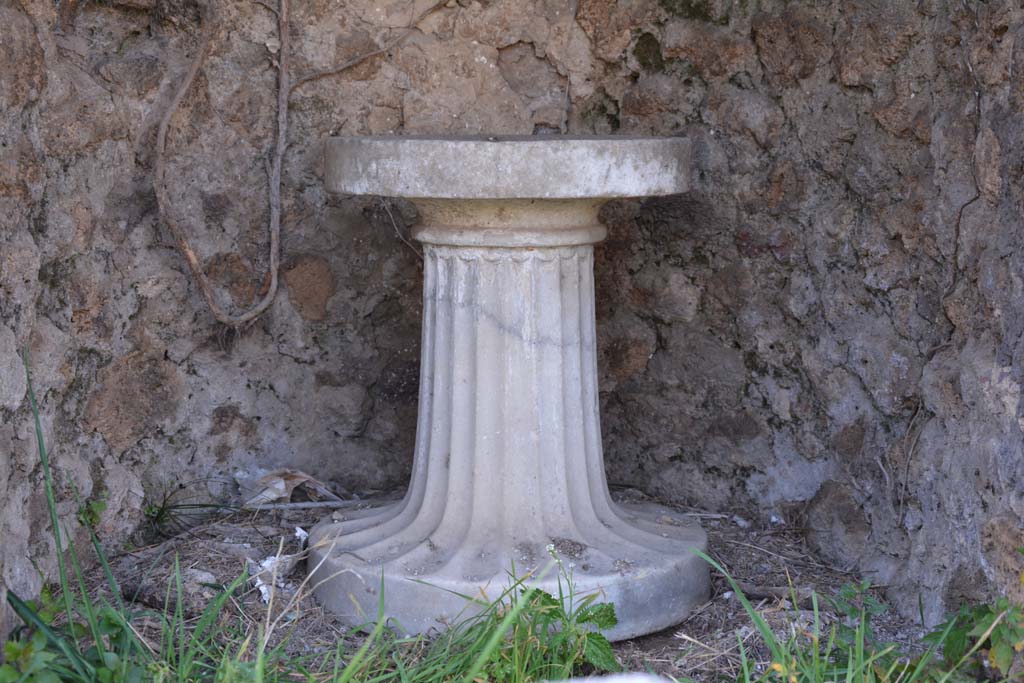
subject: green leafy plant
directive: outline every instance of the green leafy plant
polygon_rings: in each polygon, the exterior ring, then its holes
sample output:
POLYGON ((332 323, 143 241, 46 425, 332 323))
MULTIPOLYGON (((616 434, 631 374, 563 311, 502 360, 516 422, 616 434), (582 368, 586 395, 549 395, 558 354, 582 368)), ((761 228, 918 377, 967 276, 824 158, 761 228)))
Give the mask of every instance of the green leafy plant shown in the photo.
POLYGON ((84 526, 94 529, 98 526, 103 512, 106 510, 107 506, 106 500, 101 497, 94 497, 83 502, 79 507, 77 517, 79 522, 84 526))
POLYGON ((47 649, 47 642, 46 635, 38 630, 32 637, 22 641, 11 640, 4 644, 4 652, 7 663, 0 667, 0 683, 60 683, 60 678, 51 667, 54 661, 58 656, 47 649))
POLYGON ((621 670, 610 643, 599 631, 610 629, 618 623, 613 604, 598 601, 598 594, 592 593, 581 597, 575 592, 571 565, 568 569, 553 549, 549 547, 557 572, 557 596, 535 588, 525 587, 513 572, 510 576, 514 590, 509 594, 509 612, 520 606, 517 619, 510 623, 508 643, 495 651, 493 658, 485 670, 493 680, 525 680, 569 678, 585 663, 600 672, 612 672, 621 670))
POLYGON ((835 611, 844 618, 844 622, 837 626, 837 638, 841 643, 852 646, 856 641, 858 625, 863 632, 863 636, 866 643, 873 646, 877 644, 875 633, 872 627, 872 619, 883 614, 888 610, 888 606, 876 598, 870 591, 871 583, 866 580, 857 583, 848 583, 843 585, 835 596, 829 599, 835 611))
POLYGON ((1021 606, 1012 604, 1005 597, 991 605, 987 604, 963 607, 935 631, 926 637, 926 642, 937 643, 941 633, 949 633, 942 641, 942 654, 947 663, 965 662, 974 657, 976 668, 984 669, 983 661, 1002 677, 1010 676, 1015 664, 1024 664, 1021 654, 1024 650, 1024 611, 1021 606))
POLYGON ((55 597, 52 588, 44 583, 39 596, 36 600, 28 601, 28 606, 38 615, 41 620, 48 625, 52 625, 55 618, 62 610, 59 599, 55 597))

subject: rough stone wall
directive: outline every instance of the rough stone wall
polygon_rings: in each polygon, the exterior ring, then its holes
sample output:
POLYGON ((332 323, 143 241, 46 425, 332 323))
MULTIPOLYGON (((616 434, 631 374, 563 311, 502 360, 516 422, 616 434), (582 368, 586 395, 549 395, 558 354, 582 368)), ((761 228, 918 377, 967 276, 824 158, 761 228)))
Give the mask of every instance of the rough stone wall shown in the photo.
MULTIPOLYGON (((283 288, 269 313, 237 336, 218 330, 157 216, 151 182, 156 127, 197 43, 198 10, 191 0, 0 1, 0 381, 0 585, 30 596, 55 562, 17 349, 29 344, 64 518, 75 536, 75 496, 106 499, 100 532, 114 549, 142 519, 143 502, 185 483, 212 496, 230 496, 234 471, 277 466, 304 468, 353 493, 401 484, 409 471, 415 421, 418 364, 419 260, 398 236, 416 217, 408 205, 326 197, 319 176, 321 141, 330 134, 474 132, 524 133, 685 134, 695 141, 694 190, 684 196, 608 206, 609 238, 597 257, 603 415, 609 478, 674 502, 800 524, 821 556, 886 584, 902 609, 916 613, 919 595, 930 621, 960 600, 1006 591, 1021 599, 1019 546, 1024 546, 1024 406, 1020 403, 1024 338, 1024 11, 1011 0, 786 2, 782 0, 455 0, 429 16, 400 46, 343 74, 304 85, 293 95, 283 191, 283 288)), ((266 172, 275 117, 275 17, 258 2, 223 1, 213 50, 172 128, 168 143, 175 207, 227 302, 242 307, 258 298, 266 281, 266 172)), ((295 75, 328 67, 385 42, 430 4, 421 0, 293 1, 292 36, 295 75)))

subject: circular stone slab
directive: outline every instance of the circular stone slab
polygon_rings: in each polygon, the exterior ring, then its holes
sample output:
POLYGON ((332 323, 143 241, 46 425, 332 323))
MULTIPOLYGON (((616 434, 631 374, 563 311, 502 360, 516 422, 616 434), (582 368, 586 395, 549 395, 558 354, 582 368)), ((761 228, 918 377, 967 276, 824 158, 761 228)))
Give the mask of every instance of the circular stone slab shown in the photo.
POLYGON ((440 137, 430 136, 335 137, 327 140, 325 184, 329 191, 348 194, 420 198, 479 199, 555 199, 640 197, 681 193, 689 188, 690 142, 687 138, 567 136, 440 137))
POLYGON ((568 538, 551 538, 547 548, 539 544, 448 543, 428 533, 418 537, 415 523, 392 533, 403 511, 403 502, 362 510, 341 512, 315 526, 310 532, 308 565, 318 601, 348 625, 363 625, 374 622, 383 593, 384 612, 398 629, 410 634, 432 632, 457 623, 482 609, 473 600, 497 600, 510 585, 509 571, 515 569, 520 580, 532 576, 526 583, 557 597, 568 585, 550 559, 556 555, 562 561, 562 571, 571 574, 576 603, 588 596, 614 606, 618 624, 601 632, 613 642, 632 638, 676 625, 708 598, 710 588, 709 566, 693 551, 707 552, 707 535, 691 517, 655 503, 613 503, 614 515, 603 520, 606 525, 595 537, 596 547, 568 538))

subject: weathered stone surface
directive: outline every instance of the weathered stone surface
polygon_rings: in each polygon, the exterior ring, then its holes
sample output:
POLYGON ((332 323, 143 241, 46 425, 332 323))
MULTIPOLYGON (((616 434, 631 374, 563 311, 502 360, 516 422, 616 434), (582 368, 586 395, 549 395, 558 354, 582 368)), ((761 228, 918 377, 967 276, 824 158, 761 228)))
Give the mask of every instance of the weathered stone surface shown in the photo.
POLYGON ((450 44, 434 39, 409 43, 400 50, 395 63, 404 71, 409 83, 402 101, 405 125, 414 130, 433 130, 455 133, 469 133, 498 130, 519 133, 531 133, 533 129, 530 113, 521 98, 500 75, 498 65, 499 53, 496 48, 476 41, 469 41, 453 54, 450 44), (447 68, 437 69, 437 63, 444 61, 447 68))
MULTIPOLYGON (((870 525, 865 517, 863 507, 856 499, 848 487, 830 480, 822 485, 811 501, 806 511, 807 539, 809 546, 822 557, 837 566, 844 567, 854 566, 852 558, 865 551, 870 540, 870 525)), ((840 438, 849 439, 851 435, 847 434, 840 438)))
POLYGON ((749 78, 760 72, 755 46, 746 37, 739 35, 734 31, 700 21, 676 20, 668 23, 664 30, 663 54, 665 58, 686 60, 705 80, 727 80, 740 73, 747 73, 749 78))
POLYGON ((1003 180, 1003 172, 1001 168, 1000 140, 990 128, 986 128, 979 133, 975 149, 975 173, 978 179, 978 190, 987 202, 997 204, 1002 188, 1003 180))
POLYGON ((499 51, 498 65, 501 75, 509 85, 526 103, 535 128, 558 130, 564 125, 566 115, 567 81, 549 61, 538 56, 533 46, 525 43, 517 43, 499 51))
POLYGON ((7 327, 0 324, 0 409, 14 410, 20 406, 25 396, 27 385, 23 364, 20 357, 20 352, 13 331, 7 327))
POLYGON ((682 271, 674 270, 667 272, 661 269, 649 268, 637 275, 637 284, 640 288, 641 304, 666 323, 687 322, 694 320, 698 313, 703 291, 682 271))
POLYGON ((677 79, 665 74, 645 74, 626 90, 622 97, 620 112, 621 123, 633 132, 649 134, 656 131, 681 132, 690 118, 694 116, 706 92, 701 81, 694 79, 687 79, 681 86, 677 79))
POLYGON ((759 56, 767 71, 771 82, 779 86, 793 86, 798 81, 811 75, 817 67, 828 63, 832 51, 827 28, 804 8, 790 7, 780 15, 762 13, 755 16, 752 23, 753 35, 759 56))
POLYGON ((336 291, 336 281, 329 262, 323 257, 304 255, 285 267, 283 277, 291 301, 305 320, 316 321, 323 320, 326 316, 328 302, 336 291))
MULTIPOLYGON (((463 1, 439 8, 400 46, 348 72, 306 84, 293 93, 283 189, 283 264, 313 255, 329 264, 335 294, 302 313, 287 280, 268 315, 231 342, 216 330, 155 212, 151 178, 155 126, 196 45, 197 19, 190 3, 80 3, 75 22, 62 22, 52 1, 1 2, 0 81, 0 325, 34 350, 43 419, 61 475, 84 480, 118 462, 156 495, 167 480, 211 478, 252 466, 310 468, 349 491, 407 481, 415 428, 420 314, 419 262, 377 200, 327 200, 321 178, 322 141, 331 134, 467 132, 489 134, 547 132, 567 121, 569 133, 684 134, 693 142, 693 188, 681 197, 609 207, 603 214, 611 237, 595 252, 601 378, 605 450, 610 479, 695 507, 767 515, 805 506, 823 485, 848 492, 871 525, 871 537, 857 554, 832 543, 833 561, 870 573, 910 615, 924 594, 926 618, 934 621, 958 594, 1017 590, 1000 531, 1024 526, 1022 405, 1024 263, 1022 222, 1024 9, 1010 1, 913 3, 651 0, 580 2, 573 22, 566 3, 540 0, 463 1), (101 419, 121 453, 84 419, 110 363, 158 347, 156 377, 178 377, 180 392, 173 419, 143 411, 125 422, 101 419), (236 404, 239 418, 223 433, 208 435, 216 408, 236 404)), ((256 3, 226 2, 212 54, 169 131, 172 197, 205 264, 222 258, 221 297, 239 306, 264 287, 266 268, 266 156, 274 129, 273 16, 256 3)), ((29 557, 50 572, 53 549, 35 532, 46 527, 45 511, 30 506, 36 482, 29 418, 11 359, 0 358, 9 399, 0 410, 0 581, 28 596, 39 587, 29 557)), ((310 73, 382 44, 409 23, 410 3, 292 3, 294 73, 310 73)), ((139 522, 134 494, 111 498, 107 519, 121 531, 139 522)), ((821 519, 840 538, 859 539, 859 516, 821 519)), ((414 216, 398 204, 390 207, 401 232, 414 216)))
POLYGON ((0 10, 0 21, 5 27, 5 40, 0 45, 0 61, 7 66, 0 75, 0 110, 18 110, 39 97, 46 81, 46 65, 43 52, 36 35, 36 30, 31 18, 13 4, 6 4, 0 10))
POLYGON ((177 367, 154 352, 136 351, 115 361, 100 370, 97 375, 95 388, 91 394, 85 409, 84 426, 101 434, 115 454, 120 454, 144 437, 154 435, 158 427, 163 427, 168 420, 174 417, 183 392, 183 383, 177 367))
POLYGON ((862 12, 847 12, 837 25, 840 32, 835 41, 839 48, 836 55, 840 82, 847 86, 874 86, 882 77, 894 75, 888 70, 905 55, 918 35, 919 27, 908 6, 896 4, 876 5, 869 2, 860 3, 862 12))
MULTIPOLYGON (((12 328, 17 339, 25 339, 34 317, 32 314, 35 300, 39 293, 40 251, 23 222, 21 230, 11 229, 7 236, 0 233, 0 292, 0 312, 5 323, 12 328)), ((18 217, 25 222, 25 216, 18 217)))
POLYGON ((627 3, 620 3, 613 0, 580 0, 576 8, 576 20, 590 38, 595 54, 604 61, 612 62, 620 58, 630 43, 635 27, 647 24, 656 18, 656 6, 652 3, 633 2, 627 3))
POLYGON ((1007 596, 1017 603, 1024 603, 1024 566, 1022 566, 1020 548, 1024 547, 1024 531, 1018 518, 1009 515, 1005 515, 988 520, 982 530, 982 542, 985 556, 997 581, 1006 587, 1007 596))
POLYGON ((761 147, 773 146, 778 140, 785 118, 783 112, 768 96, 752 91, 740 89, 731 85, 723 85, 709 91, 708 104, 711 123, 734 133, 750 135, 761 147))
MULTIPOLYGON (((243 307, 250 305, 256 300, 258 294, 262 294, 260 283, 252 269, 238 253, 220 253, 208 259, 204 270, 207 276, 214 285, 221 290, 227 292, 236 306, 243 307)), ((286 282, 288 271, 286 269, 286 282)))

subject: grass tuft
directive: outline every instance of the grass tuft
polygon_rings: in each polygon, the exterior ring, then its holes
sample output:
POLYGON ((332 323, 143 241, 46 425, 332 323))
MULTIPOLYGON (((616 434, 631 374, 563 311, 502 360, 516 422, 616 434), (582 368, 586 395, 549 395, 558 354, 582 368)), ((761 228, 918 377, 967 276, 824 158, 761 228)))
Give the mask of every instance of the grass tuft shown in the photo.
MULTIPOLYGON (((727 580, 771 655, 769 663, 755 662, 749 654, 741 637, 739 644, 740 662, 738 683, 963 683, 1024 681, 1024 663, 1018 654, 1024 650, 1024 620, 1019 607, 1012 607, 1004 599, 994 607, 983 605, 961 611, 922 639, 922 653, 901 652, 896 645, 875 642, 871 619, 888 608, 868 592, 870 584, 845 585, 830 602, 834 612, 844 618, 825 632, 818 595, 812 594, 811 625, 800 629, 791 623, 785 636, 779 636, 746 597, 735 580, 712 558, 698 551, 699 555, 727 580), (1018 627, 999 628, 1011 613, 1018 627), (991 663, 987 667, 982 664, 970 665, 977 656, 991 663), (1015 646, 1018 655, 1015 661, 1008 656, 1015 646), (993 662, 1002 657, 998 666, 993 662)), ((794 590, 791 605, 799 604, 794 590)))

